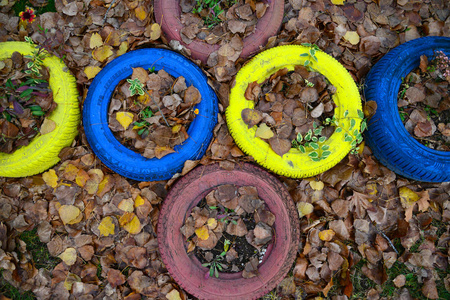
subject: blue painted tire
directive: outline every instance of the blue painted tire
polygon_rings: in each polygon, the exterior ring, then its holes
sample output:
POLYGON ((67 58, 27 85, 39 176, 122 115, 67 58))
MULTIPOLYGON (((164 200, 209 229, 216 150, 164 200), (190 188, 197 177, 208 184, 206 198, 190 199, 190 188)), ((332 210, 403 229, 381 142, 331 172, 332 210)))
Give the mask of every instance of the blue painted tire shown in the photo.
POLYGON ((217 122, 218 105, 216 95, 207 83, 207 79, 199 67, 181 55, 169 50, 152 48, 132 51, 120 56, 112 61, 101 70, 94 79, 89 89, 83 108, 83 124, 87 140, 93 151, 106 166, 117 173, 128 178, 142 181, 169 180, 175 173, 181 171, 186 160, 197 160, 203 156, 213 136, 213 129, 217 122), (189 137, 183 144, 175 147, 175 152, 167 155, 160 159, 155 158, 151 159, 146 158, 122 145, 114 136, 108 125, 108 109, 113 91, 120 81, 131 76, 134 67, 150 68, 154 66, 156 71, 163 69, 175 78, 181 76, 185 77, 187 86, 194 85, 199 91, 203 100, 194 108, 198 108, 199 113, 190 125, 187 132, 189 137))
POLYGON ((440 50, 450 57, 450 37, 434 37, 430 36, 416 39, 403 44, 395 48, 385 55, 371 70, 366 78, 365 101, 375 100, 377 104, 376 114, 370 119, 365 137, 368 145, 378 160, 394 172, 405 177, 419 181, 432 182, 439 182, 450 181, 450 152, 434 150, 422 145, 409 134, 401 121, 397 106, 397 97, 402 78, 419 66, 420 56, 425 55, 430 58, 433 56, 433 51, 440 50))

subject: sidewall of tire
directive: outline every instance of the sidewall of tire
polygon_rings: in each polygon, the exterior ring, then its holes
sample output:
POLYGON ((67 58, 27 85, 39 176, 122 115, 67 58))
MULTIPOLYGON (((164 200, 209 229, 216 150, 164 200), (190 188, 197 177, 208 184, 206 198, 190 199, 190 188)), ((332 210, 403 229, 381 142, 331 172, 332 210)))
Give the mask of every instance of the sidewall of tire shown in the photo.
MULTIPOLYGON (((220 46, 216 44, 212 45, 196 39, 189 44, 185 44, 182 40, 180 34, 180 30, 184 27, 181 23, 181 9, 179 5, 179 0, 155 0, 154 3, 155 18, 157 23, 161 24, 162 29, 169 42, 172 40, 178 40, 182 45, 191 50, 192 58, 199 59, 205 64, 211 53, 219 49, 220 46)), ((243 40, 244 46, 240 57, 247 57, 257 52, 260 48, 266 44, 269 37, 276 35, 281 25, 284 12, 284 0, 264 0, 268 5, 265 15, 259 19, 254 32, 248 36, 243 40)))
POLYGON ((197 160, 203 156, 212 138, 213 129, 217 121, 217 97, 207 82, 207 78, 199 68, 181 55, 169 50, 152 48, 136 50, 125 54, 111 61, 94 79, 89 89, 83 108, 83 124, 88 142, 94 152, 104 164, 114 171, 126 177, 137 180, 148 181, 169 179, 177 172, 181 170, 186 160, 197 160), (108 125, 108 111, 112 93, 120 81, 131 76, 134 67, 140 67, 147 69, 154 67, 156 71, 163 69, 174 77, 185 76, 187 86, 194 85, 199 91, 202 98, 201 102, 194 107, 200 111, 190 126, 187 132, 189 137, 183 145, 179 145, 174 148, 175 152, 160 158, 148 159, 122 145, 114 136, 108 125))
POLYGON ((201 299, 255 299, 262 296, 274 288, 286 275, 296 257, 300 234, 298 216, 293 202, 285 188, 276 178, 260 168, 249 164, 236 165, 234 171, 223 170, 216 164, 196 168, 175 183, 164 202, 160 215, 158 225, 158 241, 161 257, 169 272, 181 287, 193 295, 201 299), (212 277, 205 280, 206 268, 201 266, 200 262, 192 255, 187 255, 185 239, 180 230, 191 209, 213 189, 224 184, 233 184, 239 186, 255 186, 258 190, 259 197, 264 200, 268 209, 276 215, 274 227, 276 235, 273 242, 267 251, 262 263, 258 266, 259 276, 248 279, 243 278, 241 273, 221 273, 219 278, 212 277))
POLYGON ((377 101, 377 111, 368 123, 368 129, 365 136, 369 147, 380 162, 398 174, 411 179, 429 182, 435 182, 450 181, 450 152, 439 151, 426 147, 416 140, 405 128, 399 114, 397 104, 399 91, 402 80, 412 71, 419 66, 420 56, 425 55, 430 59, 433 55, 433 51, 441 50, 450 57, 450 38, 442 37, 425 37, 410 41, 395 48, 385 55, 371 70, 366 78, 365 101, 377 101))
MULTIPOLYGON (((9 177, 23 177, 41 173, 54 165, 60 161, 58 155, 62 148, 70 146, 73 140, 78 133, 78 126, 80 118, 80 112, 78 98, 78 94, 75 77, 71 75, 62 61, 58 58, 52 55, 43 60, 43 65, 49 69, 49 85, 53 93, 53 99, 58 104, 56 108, 47 118, 55 122, 56 128, 51 132, 44 135, 39 135, 32 140, 29 145, 20 148, 11 154, 0 153, 0 176, 9 177)), ((18 52, 24 55, 32 55, 32 51, 36 48, 25 42, 5 42, 0 44, 0 59, 5 59, 11 57, 12 53, 18 52)))
POLYGON ((226 111, 226 120, 231 133, 239 147, 246 153, 254 158, 256 162, 268 169, 280 175, 297 178, 314 176, 327 170, 334 166, 346 156, 351 149, 350 142, 344 142, 344 135, 350 127, 350 120, 355 119, 356 123, 353 129, 359 129, 361 121, 357 111, 362 109, 360 96, 355 83, 346 69, 332 57, 321 51, 316 52, 318 62, 311 62, 311 67, 326 77, 336 88, 336 92, 333 96, 333 100, 336 105, 334 113, 344 130, 339 133, 335 132, 324 144, 330 146, 331 154, 325 159, 318 162, 313 162, 308 155, 310 151, 303 153, 296 149, 292 149, 281 157, 272 150, 267 142, 255 136, 256 132, 256 125, 249 129, 242 119, 241 113, 244 108, 254 108, 254 101, 246 100, 244 95, 248 84, 254 81, 261 83, 278 70, 285 68, 293 70, 296 65, 303 65, 305 58, 299 55, 303 53, 308 53, 309 48, 302 46, 291 45, 272 48, 257 55, 251 61, 241 68, 236 77, 235 84, 230 93, 230 104, 226 111), (347 118, 343 115, 348 111, 347 118))

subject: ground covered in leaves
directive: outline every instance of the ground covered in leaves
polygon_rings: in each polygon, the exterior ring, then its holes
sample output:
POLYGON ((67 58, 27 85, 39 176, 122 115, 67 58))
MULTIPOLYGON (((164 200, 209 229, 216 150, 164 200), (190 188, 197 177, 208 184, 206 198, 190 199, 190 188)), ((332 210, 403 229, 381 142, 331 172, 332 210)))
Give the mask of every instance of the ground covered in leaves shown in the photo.
MULTIPOLYGON (((43 174, 20 179, 0 178, 0 263, 1 277, 0 294, 19 299, 21 293, 25 297, 43 299, 94 299, 193 299, 170 276, 161 260, 156 239, 159 210, 174 180, 155 182, 136 182, 115 174, 101 163, 88 146, 82 125, 72 146, 60 152, 61 162, 43 174)), ((327 297, 334 299, 450 299, 449 245, 450 235, 450 183, 428 184, 405 179, 382 166, 373 156, 369 148, 365 146, 359 155, 349 155, 335 167, 313 178, 297 179, 278 177, 285 185, 298 207, 302 233, 296 260, 286 278, 264 299, 293 299, 327 297)), ((428 35, 450 36, 449 1, 383 0, 334 1, 336 5, 327 0, 286 0, 283 24, 277 36, 270 38, 266 48, 289 44, 314 43, 345 66, 362 90, 367 71, 390 49, 409 40, 428 35)), ((39 25, 63 45, 66 52, 64 61, 77 80, 81 108, 93 78, 107 63, 125 52, 144 47, 170 47, 154 20, 152 1, 110 0, 56 0, 56 12, 41 13, 32 24, 21 23, 18 14, 12 8, 16 0, 2 0, 0 4, 0 41, 23 40, 26 35, 40 41, 39 25)), ((238 58, 242 46, 237 35, 228 41, 224 40, 220 48, 203 67, 219 98, 219 122, 214 131, 214 138, 205 156, 199 161, 188 163, 182 175, 195 165, 218 162, 230 169, 233 164, 253 160, 241 152, 229 134, 224 117, 234 76, 246 60, 238 58)), ((189 52, 174 43, 169 43, 185 54, 189 52)), ((46 1, 29 1, 38 4, 46 1)))

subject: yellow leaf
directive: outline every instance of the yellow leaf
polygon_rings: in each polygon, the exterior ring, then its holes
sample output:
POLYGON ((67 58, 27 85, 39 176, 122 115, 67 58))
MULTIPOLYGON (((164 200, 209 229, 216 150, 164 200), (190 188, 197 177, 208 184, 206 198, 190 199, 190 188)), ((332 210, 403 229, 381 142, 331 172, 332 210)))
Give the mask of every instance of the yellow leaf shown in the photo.
POLYGON ((103 219, 98 226, 98 230, 99 230, 101 235, 106 236, 113 235, 115 231, 115 226, 113 222, 112 217, 109 216, 104 218, 103 219))
POLYGON ((116 53, 118 57, 119 56, 127 52, 128 48, 128 43, 129 42, 125 41, 121 43, 119 47, 119 49, 116 53))
POLYGON ((82 169, 80 169, 77 174, 77 176, 75 180, 77 184, 81 187, 84 187, 87 181, 90 178, 87 172, 82 169))
POLYGON ((73 265, 76 261, 77 257, 76 250, 75 248, 67 248, 64 252, 59 255, 58 257, 63 260, 65 264, 69 266, 73 265))
POLYGON ((267 123, 263 123, 257 128, 256 132, 256 136, 263 139, 269 139, 273 137, 274 135, 273 131, 265 124, 267 123))
POLYGON ((101 68, 97 66, 88 66, 84 69, 84 73, 85 73, 87 78, 90 79, 94 78, 101 70, 101 68))
POLYGON ((109 58, 109 57, 113 55, 112 47, 108 45, 104 45, 100 47, 95 49, 92 53, 92 57, 96 60, 100 62, 102 62, 109 58))
POLYGON ((209 218, 207 221, 207 225, 209 229, 213 230, 217 227, 217 223, 218 224, 216 219, 214 218, 209 218))
POLYGON ((69 292, 72 288, 73 283, 77 282, 81 282, 81 278, 77 275, 72 273, 69 273, 66 278, 64 282, 64 286, 69 292))
POLYGON ((408 208, 412 206, 412 205, 419 200, 420 196, 410 189, 406 187, 400 187, 399 190, 399 194, 402 206, 404 207, 402 208, 408 208))
POLYGON ((65 168, 64 171, 64 176, 67 180, 71 180, 71 181, 75 179, 77 174, 79 170, 75 165, 69 163, 65 168))
POLYGON ((54 169, 50 169, 50 170, 42 174, 42 178, 47 185, 51 187, 56 188, 57 186, 58 177, 54 169))
POLYGON ((144 21, 145 20, 147 16, 147 12, 146 12, 144 7, 142 5, 137 7, 136 6, 135 11, 136 16, 140 21, 144 21))
POLYGON ((181 124, 176 124, 176 125, 172 127, 172 133, 175 134, 179 132, 181 130, 182 126, 181 124))
POLYGON ((82 217, 81 211, 76 206, 70 205, 62 205, 58 210, 60 217, 64 224, 75 224, 81 221, 82 217))
POLYGON ((99 185, 99 184, 96 180, 92 179, 88 179, 85 184, 84 187, 88 194, 92 195, 96 193, 97 193, 99 185))
POLYGON ((163 157, 168 154, 173 153, 176 151, 172 148, 167 146, 156 146, 154 150, 155 152, 155 156, 159 159, 163 157))
POLYGON ((129 112, 117 112, 116 115, 116 119, 121 125, 125 130, 128 129, 129 126, 133 121, 134 114, 129 112))
POLYGON ((357 32, 355 31, 347 31, 345 35, 344 34, 344 39, 351 43, 352 45, 356 45, 360 42, 360 38, 357 32))
POLYGON ((209 226, 205 225, 201 227, 196 229, 195 232, 195 233, 200 240, 207 240, 209 237, 208 227, 209 226))
POLYGON ((150 33, 149 37, 151 40, 155 40, 159 38, 160 38, 161 32, 161 28, 159 24, 157 23, 155 23, 150 26, 150 33))
POLYGON ((330 229, 328 230, 324 230, 320 232, 319 233, 319 238, 324 241, 331 241, 333 238, 335 234, 336 233, 332 230, 330 229))
POLYGON ((97 192, 97 195, 101 195, 101 194, 105 188, 111 188, 112 186, 112 184, 110 184, 110 180, 111 176, 109 175, 108 175, 104 177, 104 178, 99 184, 97 192))
POLYGON ((93 33, 90 39, 90 48, 92 49, 97 48, 103 45, 103 41, 101 35, 97 33, 93 33))
POLYGON ((335 5, 343 5, 345 1, 346 0, 331 0, 331 3, 335 5))
POLYGON ((140 232, 141 230, 141 225, 139 220, 137 217, 134 213, 126 212, 119 220, 120 225, 123 226, 124 229, 131 234, 136 234, 140 232))
POLYGON ((182 300, 178 291, 179 290, 174 289, 172 290, 168 293, 166 294, 166 298, 169 300, 182 300))
POLYGON ((311 188, 317 191, 321 191, 324 187, 324 183, 321 181, 311 181, 310 184, 311 188))
MULTIPOLYGON (((151 99, 149 95, 146 93, 143 95, 139 95, 138 97, 138 101, 143 104, 145 105, 149 103, 151 99)), ((149 94, 152 94, 152 90, 151 91, 150 89, 149 94)))
POLYGON ((314 208, 312 204, 305 202, 298 202, 297 205, 297 207, 299 215, 300 218, 313 212, 314 208))
POLYGON ((134 208, 134 200, 133 202, 132 198, 122 200, 118 205, 118 208, 126 212, 133 212, 134 208))
POLYGON ((195 248, 196 247, 195 243, 191 240, 189 242, 188 248, 186 252, 188 253, 192 252, 195 248))
POLYGON ((40 132, 42 136, 43 135, 47 134, 51 132, 56 128, 56 124, 54 121, 47 118, 45 118, 43 123, 42 124, 40 128, 40 132))
POLYGON ((144 204, 145 202, 145 200, 139 195, 138 195, 135 200, 134 202, 134 206, 135 208, 140 206, 144 204))

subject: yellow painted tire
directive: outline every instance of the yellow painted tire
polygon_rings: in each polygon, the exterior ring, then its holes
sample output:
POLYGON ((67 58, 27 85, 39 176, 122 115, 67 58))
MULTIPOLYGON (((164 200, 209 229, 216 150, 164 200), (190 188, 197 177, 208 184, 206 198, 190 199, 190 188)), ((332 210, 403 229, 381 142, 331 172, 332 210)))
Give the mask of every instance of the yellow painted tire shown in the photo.
MULTIPOLYGON (((80 113, 78 99, 78 94, 75 77, 70 74, 67 68, 61 60, 54 56, 50 56, 44 59, 43 65, 48 68, 50 76, 49 79, 49 85, 53 92, 54 101, 58 104, 56 109, 47 117, 56 123, 56 128, 51 132, 44 135, 38 135, 26 146, 20 148, 11 154, 0 153, 0 176, 7 177, 23 177, 41 173, 56 164, 60 160, 58 156, 62 148, 70 145, 78 132, 77 128, 80 120, 80 113)), ((34 48, 27 43, 23 42, 5 42, 0 44, 0 61, 10 57, 15 50, 23 55, 31 55, 34 48)))
POLYGON ((272 150, 267 142, 255 136, 257 126, 248 129, 241 117, 242 110, 246 108, 254 109, 254 102, 245 99, 244 94, 248 84, 254 81, 261 83, 272 74, 283 68, 294 69, 295 65, 303 65, 305 58, 299 55, 303 53, 308 53, 309 47, 295 45, 274 47, 259 54, 241 68, 236 77, 235 84, 230 93, 230 104, 226 111, 226 121, 232 136, 239 147, 247 154, 253 157, 257 163, 279 175, 296 178, 310 177, 321 173, 333 167, 345 157, 351 150, 351 142, 344 142, 344 135, 350 127, 350 121, 353 117, 356 122, 355 128, 360 128, 361 119, 359 119, 357 109, 362 110, 360 96, 355 83, 346 69, 331 56, 321 51, 316 52, 317 62, 313 61, 310 65, 313 69, 326 77, 337 89, 333 99, 337 107, 334 112, 343 129, 340 133, 335 131, 323 145, 329 145, 331 153, 327 158, 317 162, 310 160, 308 149, 305 154, 293 148, 281 157, 272 150), (344 118, 344 112, 348 110, 348 115, 344 118))

